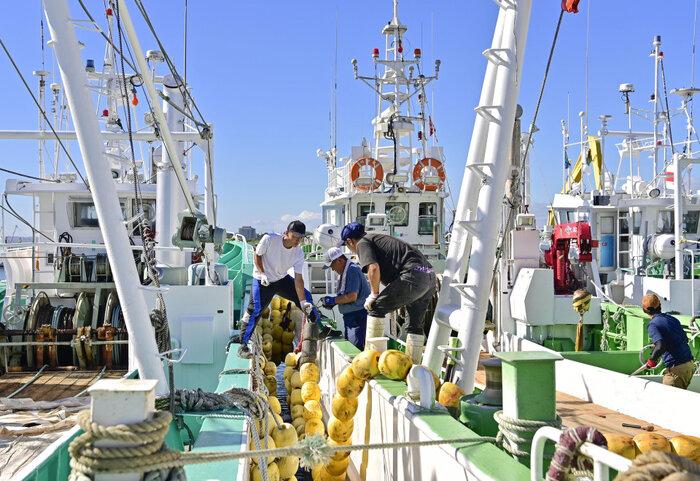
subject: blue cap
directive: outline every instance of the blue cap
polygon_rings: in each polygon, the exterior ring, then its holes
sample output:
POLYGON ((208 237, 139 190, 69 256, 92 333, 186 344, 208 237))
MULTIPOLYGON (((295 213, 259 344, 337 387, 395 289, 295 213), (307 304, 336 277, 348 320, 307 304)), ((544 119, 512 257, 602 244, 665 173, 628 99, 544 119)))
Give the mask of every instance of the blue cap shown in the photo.
POLYGON ((357 238, 362 236, 365 232, 364 225, 358 222, 352 222, 343 227, 341 235, 341 240, 338 245, 338 247, 345 245, 346 240, 350 238, 357 238))

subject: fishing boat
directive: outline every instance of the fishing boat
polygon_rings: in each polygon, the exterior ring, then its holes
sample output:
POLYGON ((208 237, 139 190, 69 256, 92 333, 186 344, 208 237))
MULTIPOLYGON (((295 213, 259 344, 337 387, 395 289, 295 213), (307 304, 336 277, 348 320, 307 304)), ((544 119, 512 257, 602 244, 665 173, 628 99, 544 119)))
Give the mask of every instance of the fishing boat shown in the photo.
MULTIPOLYGON (((499 349, 493 348, 494 330, 484 344, 484 327, 499 239, 509 236, 508 221, 502 235, 502 199, 513 164, 519 162, 517 102, 532 1, 501 2, 493 43, 485 52, 488 64, 457 212, 446 254, 442 286, 423 366, 398 365, 385 370, 387 358, 402 359, 394 339, 373 339, 370 347, 383 352, 372 375, 357 382, 361 360, 370 357, 339 337, 318 342, 318 360, 298 366, 291 352, 276 364, 275 334, 301 342, 289 325, 309 322, 285 300, 274 299, 251 343, 253 360, 239 358, 231 336, 245 302, 252 268, 252 251, 242 237, 227 243, 225 230, 217 226, 213 189, 213 126, 194 114, 194 98, 162 47, 144 53, 129 14, 133 4, 147 21, 144 3, 116 0, 93 25, 108 38, 103 73, 81 57, 67 0, 51 0, 44 5, 58 65, 74 131, 41 128, 27 137, 37 140, 77 139, 85 168, 62 178, 43 171, 38 182, 8 182, 7 195, 47 195, 44 207, 52 212, 33 227, 46 236, 3 251, 8 277, 1 348, 10 353, 0 387, 16 374, 24 377, 2 391, 2 410, 9 409, 14 398, 31 394, 34 403, 49 390, 58 402, 50 416, 25 403, 34 417, 10 420, 26 428, 60 419, 75 423, 72 413, 89 405, 75 424, 37 448, 26 448, 23 462, 7 476, 11 479, 144 479, 221 479, 434 479, 441 477, 487 480, 542 479, 546 467, 557 476, 570 468, 544 460, 556 440, 594 461, 577 464, 598 479, 609 479, 611 468, 619 472, 634 470, 631 460, 607 450, 601 433, 636 434, 648 423, 665 439, 699 434, 692 411, 698 395, 568 358, 571 353, 547 348, 497 322, 499 349), (187 142, 204 151, 204 196, 183 167, 187 142), (129 119, 136 107, 133 89, 147 102, 148 128, 138 131, 129 119), (662 402, 679 405, 673 416, 661 417, 647 406, 662 402), (339 424, 337 397, 356 400, 339 424), (141 159, 131 141, 153 143, 141 159), (161 58, 168 73, 161 76, 154 66, 161 58), (65 390, 49 389, 53 377, 65 390)), ((396 0, 392 18, 383 30, 387 43, 384 75, 371 78, 379 87, 374 141, 336 164, 335 150, 325 154, 337 193, 324 201, 326 227, 366 214, 365 224, 424 245, 439 260, 443 246, 439 234, 445 193, 438 166, 424 159, 443 159, 438 146, 427 144, 431 116, 411 114, 405 99, 423 92, 427 79, 404 74, 418 59, 403 60, 403 33, 396 0), (421 125, 422 141, 414 148, 408 136, 414 123, 421 125), (421 203, 434 203, 434 212, 421 214, 421 203), (432 233, 419 232, 422 214, 432 233), (379 145, 385 133, 393 137, 389 145, 379 145), (387 205, 399 194, 404 205, 387 205), (392 176, 377 175, 386 165, 392 176), (406 213, 408 226, 397 225, 406 213), (394 78, 394 88, 382 90, 394 78)), ((514 218, 516 230, 528 238, 540 236, 527 216, 514 218)), ((321 229, 314 238, 322 247, 334 233, 321 229)), ((521 262, 522 269, 540 267, 521 262)))

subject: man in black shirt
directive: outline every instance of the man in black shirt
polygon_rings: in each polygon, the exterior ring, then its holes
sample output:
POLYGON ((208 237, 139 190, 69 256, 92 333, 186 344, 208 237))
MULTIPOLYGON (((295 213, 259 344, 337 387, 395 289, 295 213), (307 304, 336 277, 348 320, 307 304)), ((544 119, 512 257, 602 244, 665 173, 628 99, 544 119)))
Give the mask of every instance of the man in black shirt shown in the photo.
POLYGON ((366 339, 383 335, 384 325, 384 318, 387 314, 405 306, 407 313, 407 329, 406 352, 415 364, 420 364, 423 350, 424 335, 423 322, 426 310, 436 291, 436 279, 432 266, 420 251, 406 242, 384 234, 366 233, 362 224, 355 222, 344 226, 341 235, 341 244, 347 245, 350 250, 358 255, 360 267, 368 275, 371 291, 365 303, 365 308, 368 312, 368 318, 366 339), (384 290, 379 291, 380 282, 385 286, 384 290))

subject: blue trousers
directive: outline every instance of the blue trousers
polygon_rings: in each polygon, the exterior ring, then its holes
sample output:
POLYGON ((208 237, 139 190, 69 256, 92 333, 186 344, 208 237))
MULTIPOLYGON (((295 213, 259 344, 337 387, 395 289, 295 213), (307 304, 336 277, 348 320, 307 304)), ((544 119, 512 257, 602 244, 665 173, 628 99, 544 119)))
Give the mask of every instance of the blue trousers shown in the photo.
POLYGON ((344 330, 345 338, 358 348, 360 351, 364 350, 365 344, 365 339, 367 323, 367 312, 364 308, 359 310, 344 314, 343 316, 344 324, 344 330))
MULTIPOLYGON (((247 311, 249 315, 249 319, 246 331, 242 343, 247 344, 257 324, 262 313, 268 306, 274 296, 278 295, 294 303, 297 307, 301 308, 295 286, 294 279, 288 275, 277 281, 269 284, 269 286, 262 286, 259 280, 254 278, 252 282, 252 290, 247 311)), ((311 317, 320 322, 320 315, 314 306, 314 312, 311 317)), ((305 289, 306 302, 313 302, 312 297, 309 291, 305 289)))

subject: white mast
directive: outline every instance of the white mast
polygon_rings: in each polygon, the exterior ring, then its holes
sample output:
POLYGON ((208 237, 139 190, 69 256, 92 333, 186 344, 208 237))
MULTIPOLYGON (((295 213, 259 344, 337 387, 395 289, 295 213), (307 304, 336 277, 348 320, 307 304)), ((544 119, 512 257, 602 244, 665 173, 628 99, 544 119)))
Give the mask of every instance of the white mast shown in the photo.
POLYGON ((488 62, 462 186, 439 299, 427 346, 425 364, 435 370, 440 370, 444 356, 438 347, 446 344, 452 328, 458 331, 462 349, 456 352, 457 364, 455 381, 467 392, 472 392, 492 280, 498 236, 501 219, 500 215, 512 144, 512 136, 532 0, 515 0, 499 3, 500 10, 491 50, 484 51, 488 62))
POLYGON ((167 394, 168 390, 163 370, 157 356, 158 351, 146 304, 131 250, 114 182, 110 171, 107 167, 100 130, 94 111, 94 106, 88 86, 88 79, 83 67, 75 32, 71 24, 70 12, 66 0, 53 0, 43 2, 56 55, 77 134, 79 144, 106 248, 129 335, 131 350, 141 379, 154 379, 158 381, 156 390, 159 395, 167 394))

